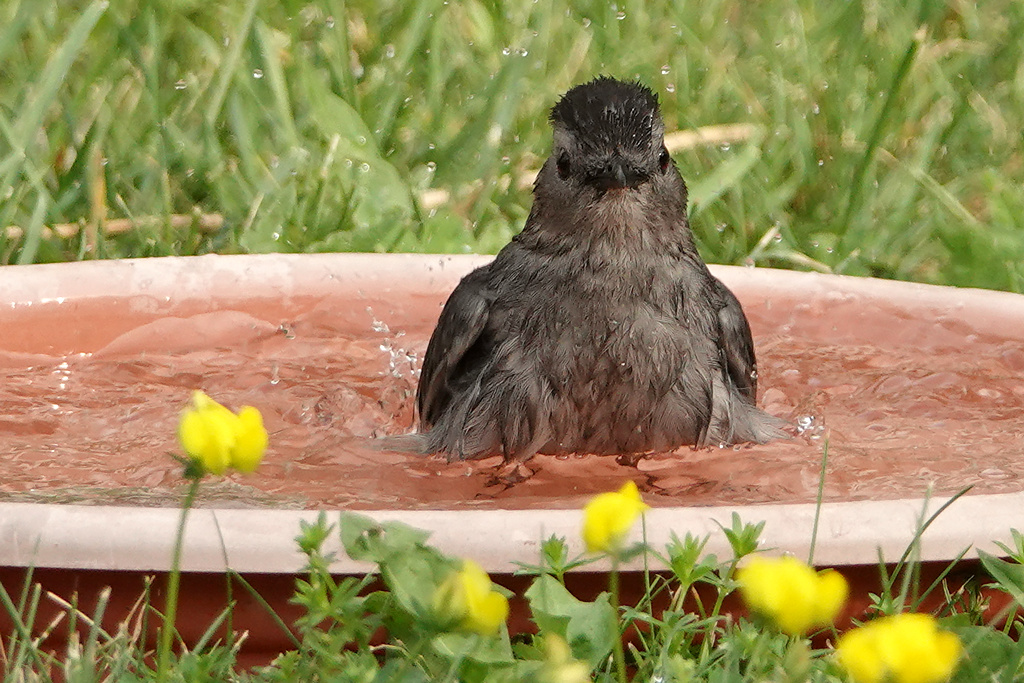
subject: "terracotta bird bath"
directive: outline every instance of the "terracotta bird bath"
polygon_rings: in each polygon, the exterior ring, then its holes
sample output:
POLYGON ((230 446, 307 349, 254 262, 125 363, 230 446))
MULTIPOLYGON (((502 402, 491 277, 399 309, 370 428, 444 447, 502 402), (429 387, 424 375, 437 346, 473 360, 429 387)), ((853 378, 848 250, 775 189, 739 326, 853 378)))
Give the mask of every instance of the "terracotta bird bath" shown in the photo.
MULTIPOLYGON (((0 583, 15 591, 28 566, 49 591, 67 596, 77 589, 82 606, 104 585, 114 586, 107 618, 115 620, 141 592, 142 577, 168 570, 182 484, 174 436, 177 418, 193 387, 230 406, 254 405, 264 412, 272 447, 257 474, 208 480, 186 533, 182 614, 194 617, 197 637, 224 606, 224 569, 241 572, 288 621, 287 597, 302 563, 294 542, 301 519, 314 519, 318 510, 361 510, 380 520, 396 519, 433 531, 432 541, 448 553, 472 557, 511 585, 514 562, 537 562, 539 542, 554 533, 578 549, 579 509, 590 496, 635 479, 653 509, 646 518, 647 537, 657 547, 673 532, 712 535, 706 551, 729 555, 720 529, 736 511, 745 522, 765 521, 764 547, 806 557, 812 537, 817 488, 826 442, 828 457, 814 561, 872 579, 878 556, 898 560, 924 514, 967 485, 974 488, 939 517, 921 538, 921 560, 939 565, 971 546, 994 552, 1013 527, 1024 529, 1024 297, 1011 294, 763 269, 711 267, 742 301, 754 333, 760 368, 761 406, 793 423, 794 438, 759 446, 687 449, 632 460, 592 456, 538 456, 529 463, 534 474, 515 486, 495 476, 498 458, 465 463, 379 450, 373 438, 410 431, 417 367, 441 305, 461 276, 488 259, 476 256, 323 254, 313 255, 211 256, 4 267, 0 279, 0 583)), ((247 653, 258 658, 288 645, 259 606, 236 591, 235 627, 251 630, 247 653)), ((338 554, 337 573, 362 573, 368 568, 338 554)))

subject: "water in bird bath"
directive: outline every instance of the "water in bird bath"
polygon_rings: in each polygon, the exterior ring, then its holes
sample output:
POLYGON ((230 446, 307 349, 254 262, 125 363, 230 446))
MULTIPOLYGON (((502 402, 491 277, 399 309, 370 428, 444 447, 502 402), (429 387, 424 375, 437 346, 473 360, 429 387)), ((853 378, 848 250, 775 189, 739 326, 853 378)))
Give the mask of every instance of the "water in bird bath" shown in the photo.
POLYGON ((201 388, 229 406, 256 405, 264 415, 273 444, 262 467, 254 475, 211 479, 201 504, 223 506, 326 508, 575 508, 593 494, 635 478, 653 506, 812 502, 826 437, 830 446, 825 500, 886 499, 952 493, 971 483, 976 494, 1018 491, 1024 474, 1024 383, 1024 340, 1021 329, 962 321, 955 308, 940 315, 933 307, 916 310, 865 294, 787 287, 735 286, 753 328, 760 366, 760 404, 803 429, 794 439, 755 446, 679 450, 651 455, 634 463, 598 456, 537 456, 528 464, 535 474, 514 486, 495 479, 499 459, 450 463, 438 458, 386 452, 368 445, 375 435, 402 433, 410 428, 418 362, 451 282, 444 287, 401 289, 402 305, 305 291, 280 300, 237 293, 212 301, 179 303, 145 293, 10 305, 0 316, 5 331, 0 348, 0 500, 176 505, 181 491, 180 467, 173 462, 177 418, 192 388, 201 388), (74 343, 57 343, 69 325, 75 328, 74 343))

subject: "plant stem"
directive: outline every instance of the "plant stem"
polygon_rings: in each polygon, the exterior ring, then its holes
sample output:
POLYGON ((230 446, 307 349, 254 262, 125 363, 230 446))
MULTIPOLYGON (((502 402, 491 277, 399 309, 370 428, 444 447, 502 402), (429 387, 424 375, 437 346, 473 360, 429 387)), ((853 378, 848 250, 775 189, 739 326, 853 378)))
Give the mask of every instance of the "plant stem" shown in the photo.
POLYGON ((166 601, 164 613, 164 621, 160 636, 157 663, 157 683, 162 683, 167 680, 169 672, 169 660, 175 625, 180 578, 180 569, 184 532, 188 514, 197 494, 201 479, 197 477, 192 479, 184 499, 173 549, 171 567, 166 586, 166 601))
POLYGON ((617 677, 620 683, 627 683, 624 650, 622 641, 623 633, 619 623, 620 595, 620 583, 619 560, 617 556, 612 556, 612 566, 609 577, 609 589, 611 597, 612 610, 613 654, 617 677))
MULTIPOLYGON (((447 672, 442 680, 442 683, 457 682, 460 680, 458 676, 461 665, 467 656, 476 646, 479 642, 480 638, 479 634, 472 634, 472 637, 468 640, 468 644, 461 649, 453 659, 447 672)), ((416 647, 417 653, 420 648, 416 647)))
POLYGON ((815 511, 807 562, 809 566, 813 566, 814 555, 819 525, 821 508, 823 501, 823 494, 827 467, 829 442, 827 438, 825 439, 823 450, 816 498, 815 511))
POLYGON ((425 636, 421 638, 411 647, 400 648, 404 655, 403 661, 394 675, 392 679, 399 682, 404 679, 406 675, 413 666, 416 660, 419 656, 424 646, 428 641, 428 637, 425 636))

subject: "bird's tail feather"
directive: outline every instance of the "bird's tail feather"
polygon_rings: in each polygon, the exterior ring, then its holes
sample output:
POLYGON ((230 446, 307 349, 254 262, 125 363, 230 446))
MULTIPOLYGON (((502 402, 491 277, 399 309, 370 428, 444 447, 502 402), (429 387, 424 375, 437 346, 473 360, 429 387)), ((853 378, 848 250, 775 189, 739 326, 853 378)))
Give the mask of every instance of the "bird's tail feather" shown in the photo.
POLYGON ((715 383, 715 399, 713 403, 712 420, 704 443, 711 445, 718 443, 736 444, 748 442, 755 443, 765 443, 772 440, 792 438, 785 428, 791 425, 786 421, 761 410, 729 382, 715 383), (724 394, 724 400, 717 399, 724 394))

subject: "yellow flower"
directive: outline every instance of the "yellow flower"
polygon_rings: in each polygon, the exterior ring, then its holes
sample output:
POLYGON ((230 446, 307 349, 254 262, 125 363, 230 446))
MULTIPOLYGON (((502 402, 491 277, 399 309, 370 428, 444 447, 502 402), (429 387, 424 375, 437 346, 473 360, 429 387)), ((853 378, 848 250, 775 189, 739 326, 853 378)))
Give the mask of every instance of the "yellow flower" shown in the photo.
POLYGON ((192 405, 182 413, 178 431, 179 440, 184 450, 204 471, 217 475, 222 474, 230 467, 246 473, 254 471, 260 462, 268 443, 268 437, 258 410, 249 406, 243 407, 237 415, 202 392, 197 390, 192 393, 192 405))
POLYGON ((741 593, 746 603, 751 610, 771 620, 782 631, 791 635, 801 635, 814 628, 828 625, 835 619, 845 602, 848 594, 848 586, 844 576, 830 569, 818 572, 795 558, 789 556, 771 559, 754 555, 737 573, 741 593))
POLYGON ((544 663, 540 680, 544 683, 591 683, 591 669, 586 663, 573 659, 568 645, 564 639, 557 635, 552 634, 545 637, 542 646, 544 653, 544 663))
POLYGON ((649 506, 643 502, 635 483, 631 479, 617 491, 599 494, 589 501, 584 509, 584 521, 582 535, 589 552, 615 553, 619 550, 626 535, 637 519, 649 506))
POLYGON ((444 622, 457 624, 460 629, 486 635, 494 634, 507 618, 509 611, 508 602, 504 595, 493 589, 493 585, 487 573, 476 563, 471 560, 464 560, 460 570, 451 574, 438 588, 434 596, 434 610, 444 622))
POLYGON ((881 683, 886 680, 898 683, 939 683, 950 679, 962 650, 961 643, 955 634, 939 630, 935 618, 927 614, 905 613, 875 620, 845 633, 839 638, 836 649, 838 661, 856 683, 881 683))
POLYGON ((243 406, 238 413, 238 430, 236 434, 236 443, 231 455, 231 466, 242 473, 252 473, 260 463, 268 444, 268 436, 260 413, 256 408, 249 406, 243 406))

